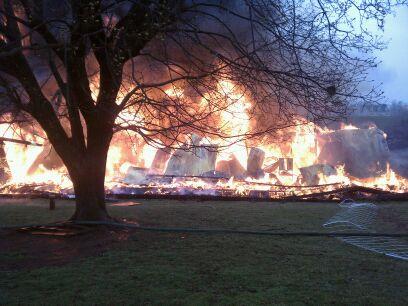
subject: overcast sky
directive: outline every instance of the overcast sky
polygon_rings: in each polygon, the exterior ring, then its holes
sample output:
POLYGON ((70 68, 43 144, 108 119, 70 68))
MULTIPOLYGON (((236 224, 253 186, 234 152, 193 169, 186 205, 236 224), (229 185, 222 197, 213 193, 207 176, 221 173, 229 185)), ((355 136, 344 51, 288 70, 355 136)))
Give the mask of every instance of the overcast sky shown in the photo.
POLYGON ((399 100, 408 103, 408 7, 404 7, 397 10, 395 16, 389 16, 386 21, 385 25, 384 36, 387 40, 390 40, 387 49, 380 52, 376 52, 377 58, 383 62, 373 73, 374 80, 383 83, 383 89, 385 93, 385 96, 388 101, 399 100))

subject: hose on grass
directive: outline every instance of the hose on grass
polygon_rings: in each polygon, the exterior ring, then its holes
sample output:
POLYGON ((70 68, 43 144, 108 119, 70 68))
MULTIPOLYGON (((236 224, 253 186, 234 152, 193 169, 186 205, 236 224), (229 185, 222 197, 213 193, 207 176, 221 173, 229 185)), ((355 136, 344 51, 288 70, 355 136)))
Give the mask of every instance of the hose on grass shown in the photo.
POLYGON ((108 226, 113 227, 133 229, 151 232, 178 233, 210 234, 232 234, 247 235, 270 236, 281 236, 292 237, 296 236, 313 237, 362 237, 366 236, 375 237, 408 237, 408 233, 386 233, 354 232, 319 232, 307 231, 291 232, 273 231, 251 230, 240 230, 216 228, 195 228, 173 227, 152 227, 142 226, 134 224, 105 221, 72 221, 68 222, 59 223, 37 224, 16 225, 10 226, 0 226, 0 229, 16 229, 27 228, 50 227, 62 227, 71 225, 90 226, 108 226))
POLYGON ((219 229, 203 228, 188 228, 170 227, 172 228, 164 227, 147 227, 134 224, 103 221, 77 221, 73 224, 84 225, 101 225, 125 228, 131 228, 145 231, 156 232, 188 233, 220 234, 231 234, 254 235, 277 236, 302 236, 319 237, 323 236, 327 237, 340 236, 362 236, 385 237, 408 237, 408 233, 372 233, 350 232, 308 232, 304 231, 300 232, 284 232, 272 231, 250 230, 219 229))

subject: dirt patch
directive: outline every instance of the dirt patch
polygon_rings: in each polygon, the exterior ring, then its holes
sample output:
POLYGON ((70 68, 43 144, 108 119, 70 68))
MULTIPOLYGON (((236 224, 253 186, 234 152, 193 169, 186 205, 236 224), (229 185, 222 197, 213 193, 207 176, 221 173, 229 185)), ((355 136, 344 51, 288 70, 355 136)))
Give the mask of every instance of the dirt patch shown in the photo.
POLYGON ((57 235, 38 234, 38 231, 22 231, 12 229, 0 230, 0 271, 8 271, 37 268, 47 266, 57 266, 62 265, 88 257, 99 255, 114 247, 117 247, 128 240, 131 231, 126 229, 115 229, 104 227, 93 227, 88 230, 76 235, 59 235, 60 231, 57 235))

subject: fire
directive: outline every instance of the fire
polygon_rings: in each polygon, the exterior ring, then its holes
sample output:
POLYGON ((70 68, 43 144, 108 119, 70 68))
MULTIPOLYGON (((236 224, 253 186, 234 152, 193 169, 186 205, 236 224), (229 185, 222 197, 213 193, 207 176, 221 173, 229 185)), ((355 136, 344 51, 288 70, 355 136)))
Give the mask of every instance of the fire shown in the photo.
MULTIPOLYGON (((203 177, 173 177, 167 180, 153 175, 157 171, 149 172, 158 149, 147 143, 134 131, 117 133, 113 140, 108 154, 106 172, 106 187, 112 192, 120 192, 125 180, 131 171, 139 171, 144 179, 131 187, 137 188, 142 187, 159 193, 174 192, 183 193, 193 189, 196 194, 207 194, 221 190, 237 195, 249 195, 253 192, 265 192, 278 197, 284 194, 304 194, 306 185, 321 190, 328 190, 330 184, 338 184, 342 186, 356 185, 400 192, 405 192, 408 188, 408 181, 398 176, 387 163, 386 170, 374 176, 362 179, 354 176, 347 172, 346 164, 326 164, 321 156, 325 151, 324 137, 336 136, 338 131, 323 128, 300 117, 296 121, 293 126, 281 131, 289 136, 286 142, 267 143, 260 140, 248 142, 245 136, 251 132, 251 122, 255 119, 252 114, 252 103, 244 89, 237 86, 230 80, 220 80, 217 85, 217 92, 203 97, 194 111, 198 113, 207 107, 211 107, 210 102, 215 100, 220 107, 215 112, 213 122, 224 137, 202 138, 200 145, 215 145, 218 149, 213 171, 222 164, 237 168, 236 174, 214 180, 203 177), (259 159, 254 163, 259 167, 259 175, 255 176, 250 173, 248 168, 251 149, 258 149, 252 156, 259 159), (308 170, 311 174, 308 181, 305 174, 308 170), (279 189, 282 185, 287 186, 286 191, 279 189)), ((70 189, 72 185, 64 167, 52 167, 53 163, 46 163, 41 160, 46 158, 48 150, 52 150, 47 140, 11 124, 1 124, 0 129, 0 136, 15 139, 23 139, 42 144, 42 146, 25 145, 4 141, 4 150, 11 177, 4 183, 8 185, 27 184, 51 185, 58 191, 70 189)), ((130 123, 143 129, 145 119, 142 113, 131 109, 125 109, 116 120, 117 125, 123 127, 130 123)), ((187 99, 181 87, 171 86, 163 91, 166 96, 172 99, 187 99)), ((342 124, 340 131, 361 131, 356 126, 342 124)), ((93 98, 97 98, 98 88, 91 82, 93 98)), ((117 100, 123 99, 126 91, 122 91, 117 100)), ((163 161, 162 167, 164 172, 167 162, 163 161)))
POLYGON ((243 167, 246 167, 246 162, 248 155, 247 149, 244 141, 239 138, 248 133, 250 128, 250 117, 247 111, 251 108, 251 104, 245 95, 243 91, 238 88, 231 81, 223 80, 218 83, 218 91, 224 96, 226 107, 220 114, 220 126, 230 138, 225 139, 220 143, 227 149, 222 150, 222 154, 219 159, 228 158, 233 154, 238 160, 243 167))
POLYGON ((357 127, 351 124, 342 124, 342 125, 341 129, 348 130, 353 130, 358 129, 357 127))
POLYGON ((237 136, 244 135, 249 132, 250 118, 248 114, 248 111, 251 106, 251 104, 247 99, 244 93, 234 86, 233 82, 227 81, 221 81, 218 85, 219 91, 224 94, 227 106, 225 110, 221 112, 221 126, 224 126, 227 134, 230 136, 237 136))
POLYGON ((376 188, 387 190, 394 190, 392 191, 405 190, 408 185, 408 180, 398 176, 391 168, 389 164, 387 164, 387 169, 386 173, 376 177, 367 179, 363 179, 351 178, 350 180, 353 184, 361 186, 376 188))
MULTIPOLYGON (((10 172, 11 177, 8 182, 12 184, 27 184, 38 182, 45 182, 52 183, 59 186, 62 188, 66 187, 69 181, 65 172, 63 171, 54 169, 50 170, 46 169, 43 165, 39 165, 35 172, 30 173, 30 168, 36 160, 39 155, 44 151, 44 147, 36 146, 26 145, 5 141, 3 146, 10 172)), ((2 124, 0 127, 0 136, 13 139, 20 139, 21 137, 30 142, 37 142, 42 141, 40 137, 34 137, 31 133, 27 133, 12 124, 2 124)))
POLYGON ((319 152, 319 148, 317 143, 316 134, 317 127, 312 123, 307 123, 305 124, 300 124, 295 127, 295 136, 291 144, 292 158, 293 156, 295 164, 298 168, 313 165, 317 157, 319 152))

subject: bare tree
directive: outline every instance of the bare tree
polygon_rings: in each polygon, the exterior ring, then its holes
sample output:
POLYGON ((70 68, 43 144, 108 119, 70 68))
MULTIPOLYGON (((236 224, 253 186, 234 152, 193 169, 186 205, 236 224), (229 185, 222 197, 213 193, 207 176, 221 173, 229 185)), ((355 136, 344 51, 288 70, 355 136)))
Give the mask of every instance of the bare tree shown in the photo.
POLYGON ((99 220, 110 219, 105 207, 104 181, 108 149, 113 135, 117 130, 133 130, 149 142, 174 147, 185 141, 188 134, 195 133, 204 136, 225 139, 243 139, 265 135, 272 135, 283 128, 299 123, 297 119, 300 114, 307 121, 319 122, 338 118, 346 114, 349 100, 369 101, 379 97, 374 89, 366 84, 367 71, 376 64, 368 52, 382 45, 365 29, 365 20, 375 19, 380 25, 395 3, 389 1, 315 0, 294 1, 250 0, 234 1, 218 0, 109 0, 2 0, 0 11, 0 84, 6 112, 21 120, 34 120, 42 130, 66 166, 74 186, 76 198, 76 209, 73 220, 99 220), (246 111, 257 122, 250 129, 234 132, 217 124, 221 113, 231 111, 231 107, 237 102, 236 91, 220 86, 220 79, 235 85, 240 93, 250 98, 252 102, 246 111))

